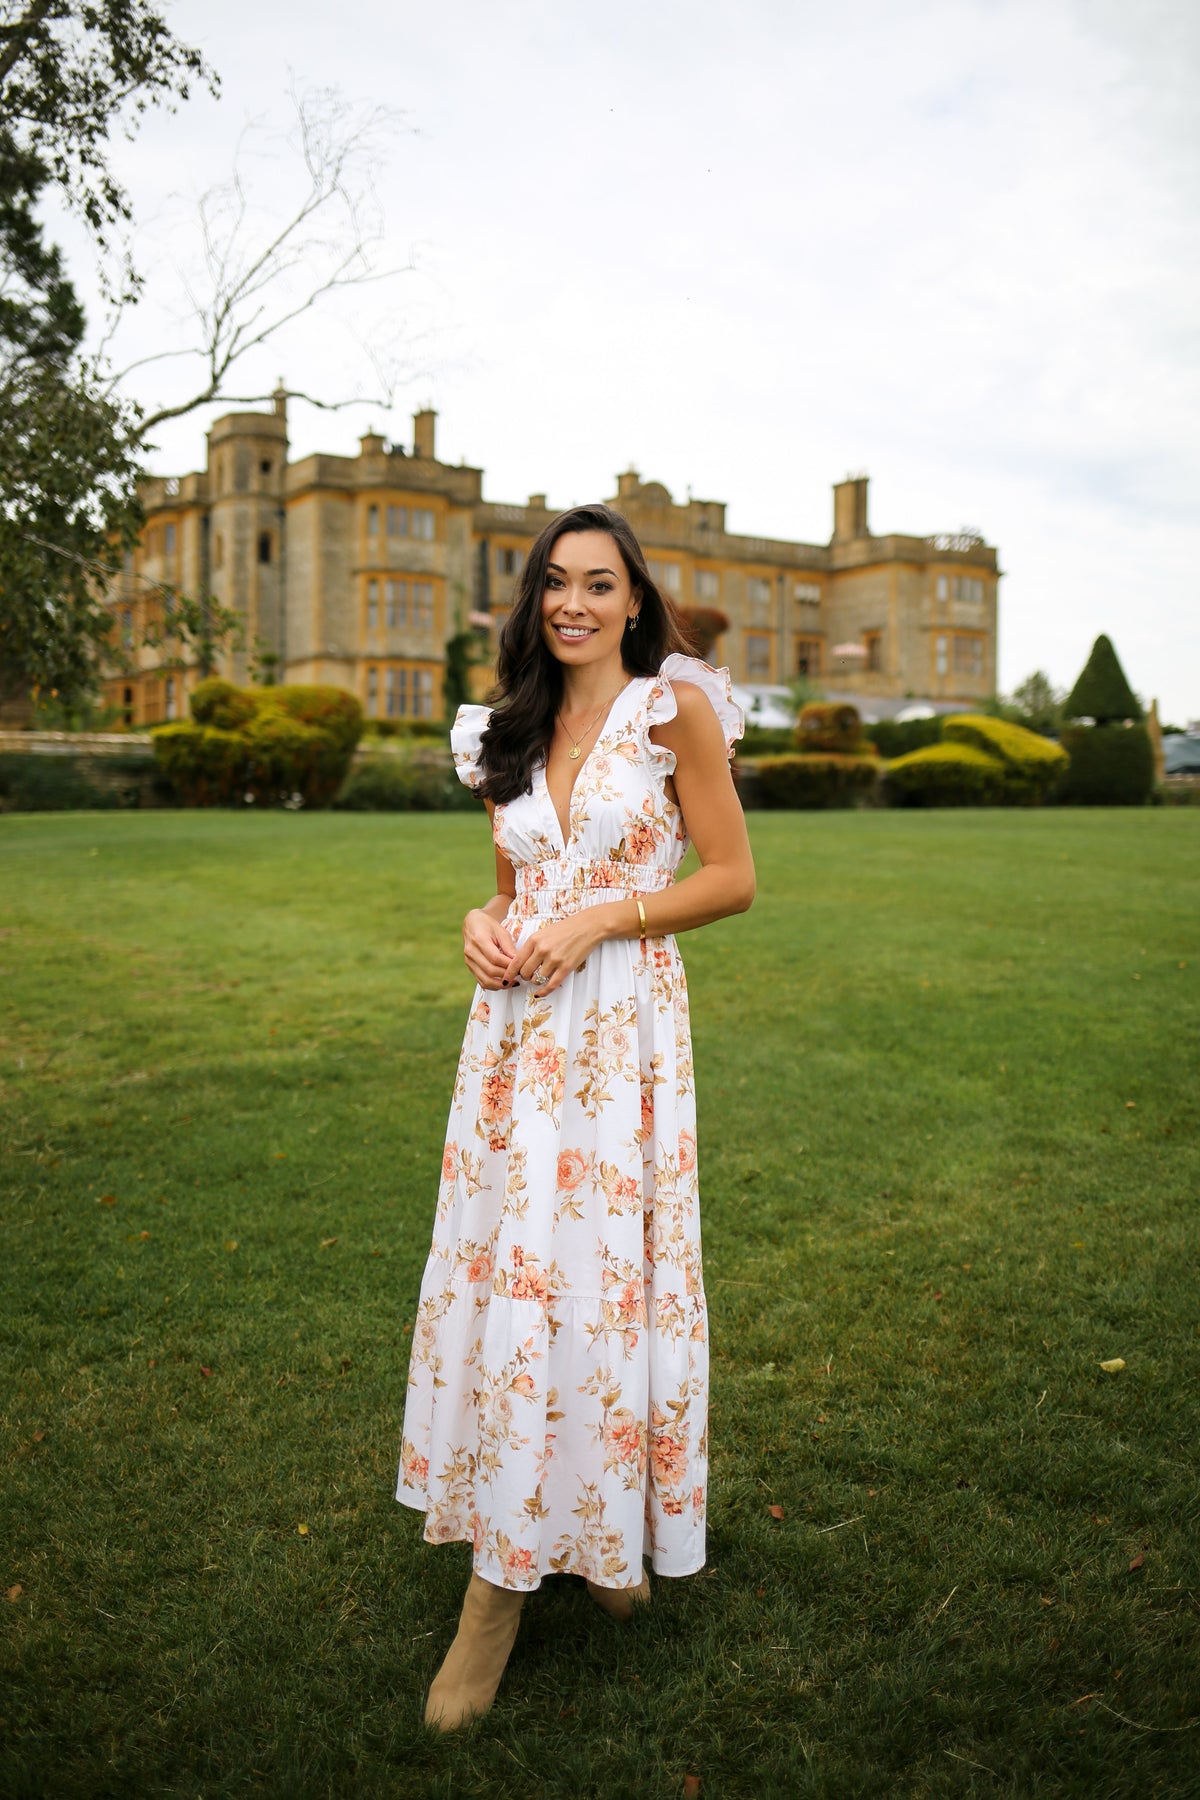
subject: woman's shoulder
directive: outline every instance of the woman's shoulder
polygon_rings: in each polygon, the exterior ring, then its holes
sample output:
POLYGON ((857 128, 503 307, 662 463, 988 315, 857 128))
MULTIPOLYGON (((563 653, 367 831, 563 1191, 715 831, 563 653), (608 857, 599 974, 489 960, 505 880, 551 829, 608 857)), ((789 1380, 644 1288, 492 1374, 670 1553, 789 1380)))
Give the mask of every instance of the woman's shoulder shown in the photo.
POLYGON ((744 730, 743 714, 733 697, 728 668, 715 668, 698 658, 677 654, 668 657, 653 678, 648 709, 652 726, 669 727, 673 723, 686 734, 710 728, 714 713, 722 732, 728 754, 744 730))
POLYGON ((490 721, 491 708, 476 704, 463 704, 459 709, 451 728, 450 739, 453 761, 456 773, 463 784, 473 789, 483 780, 483 772, 480 766, 481 741, 490 721))

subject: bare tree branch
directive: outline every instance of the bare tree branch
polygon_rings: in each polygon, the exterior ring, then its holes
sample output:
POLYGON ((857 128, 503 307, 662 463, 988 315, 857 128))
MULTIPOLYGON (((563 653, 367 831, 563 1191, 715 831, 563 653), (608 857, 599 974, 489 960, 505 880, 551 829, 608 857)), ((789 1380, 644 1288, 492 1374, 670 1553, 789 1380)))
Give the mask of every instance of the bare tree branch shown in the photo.
MULTIPOLYGON (((187 343, 134 358, 110 377, 113 389, 152 364, 193 360, 200 364, 197 379, 186 397, 147 408, 137 428, 142 443, 157 426, 216 401, 256 405, 272 395, 234 396, 226 390, 233 369, 300 319, 346 292, 388 282, 413 271, 413 263, 380 266, 385 224, 375 188, 386 138, 401 126, 401 115, 383 106, 355 107, 333 89, 301 94, 291 90, 295 121, 285 140, 303 172, 304 187, 284 218, 270 217, 254 200, 251 162, 255 157, 279 163, 279 136, 259 147, 262 124, 251 125, 241 137, 230 178, 203 193, 197 204, 193 229, 199 243, 198 269, 180 276, 190 322, 187 343)), ((357 405, 391 406, 395 385, 377 351, 366 356, 374 378, 371 390, 324 400, 298 387, 287 394, 330 412, 357 405)), ((106 332, 106 344, 118 326, 114 320, 106 332)))

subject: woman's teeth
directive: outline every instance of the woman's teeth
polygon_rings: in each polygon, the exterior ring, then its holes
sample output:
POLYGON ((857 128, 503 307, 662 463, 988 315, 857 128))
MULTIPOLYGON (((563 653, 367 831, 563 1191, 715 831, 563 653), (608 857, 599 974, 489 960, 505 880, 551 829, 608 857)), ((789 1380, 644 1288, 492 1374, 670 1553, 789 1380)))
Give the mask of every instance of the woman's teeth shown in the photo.
POLYGON ((559 635, 572 639, 578 640, 588 637, 593 634, 594 628, 572 627, 556 624, 555 628, 559 635))

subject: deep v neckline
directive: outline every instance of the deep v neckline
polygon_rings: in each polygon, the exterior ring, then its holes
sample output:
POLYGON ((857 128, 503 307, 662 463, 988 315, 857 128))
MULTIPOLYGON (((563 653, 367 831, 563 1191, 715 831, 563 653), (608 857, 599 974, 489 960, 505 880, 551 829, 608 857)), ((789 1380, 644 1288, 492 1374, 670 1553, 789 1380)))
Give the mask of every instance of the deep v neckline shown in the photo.
POLYGON ((588 765, 604 737, 621 702, 642 677, 631 677, 613 699, 604 718, 601 729, 590 748, 579 763, 567 795, 567 827, 565 831, 553 797, 549 789, 547 771, 548 755, 536 766, 543 794, 557 829, 562 854, 567 854, 574 839, 573 814, 574 793, 588 765))

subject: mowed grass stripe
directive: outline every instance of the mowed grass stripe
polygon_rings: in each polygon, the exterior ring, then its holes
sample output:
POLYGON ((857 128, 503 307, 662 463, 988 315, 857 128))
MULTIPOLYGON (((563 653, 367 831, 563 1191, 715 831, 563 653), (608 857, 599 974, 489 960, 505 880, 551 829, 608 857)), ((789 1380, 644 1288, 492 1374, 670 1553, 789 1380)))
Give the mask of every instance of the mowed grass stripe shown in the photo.
POLYGON ((597 1614, 574 1581, 548 1581, 531 1603, 497 1708, 477 1731, 434 1744, 419 1726, 423 1692, 452 1632, 468 1558, 419 1543, 420 1520, 391 1501, 410 1323, 430 1228, 445 1115, 469 995, 457 921, 493 880, 483 821, 469 816, 89 815, 0 818, 0 1065, 3 1111, 4 1578, 0 1789, 15 1794, 676 1795, 695 1772, 707 1795, 1191 1794, 1200 1751, 1196 1147, 1197 820, 1186 811, 754 816, 761 893, 752 912, 685 940, 697 1049, 705 1250, 714 1339, 710 1566, 694 1581, 657 1583, 653 1612, 625 1633, 597 1614))

